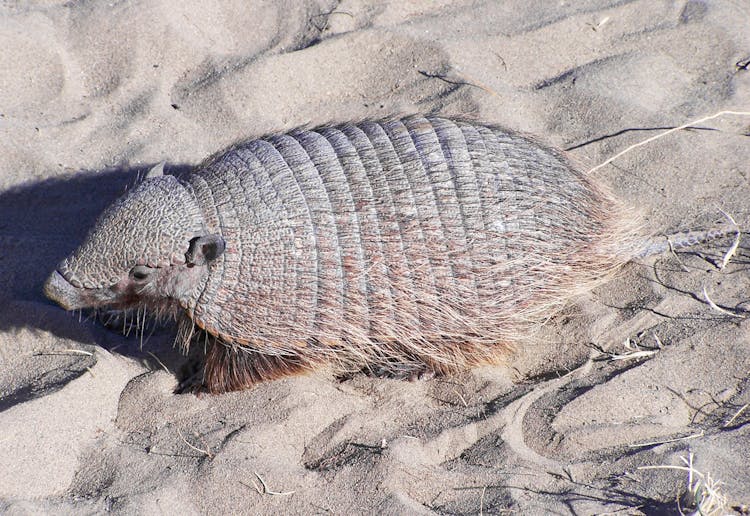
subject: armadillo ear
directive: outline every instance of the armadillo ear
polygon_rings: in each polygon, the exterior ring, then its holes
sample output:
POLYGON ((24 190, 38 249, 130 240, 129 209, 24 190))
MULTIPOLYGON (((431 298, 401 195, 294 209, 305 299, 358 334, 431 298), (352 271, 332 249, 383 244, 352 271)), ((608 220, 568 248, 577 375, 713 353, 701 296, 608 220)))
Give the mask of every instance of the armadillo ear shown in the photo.
POLYGON ((164 170, 165 162, 163 161, 151 168, 146 175, 146 179, 161 177, 164 175, 164 170))
POLYGON ((226 246, 225 241, 219 234, 211 234, 193 238, 190 242, 189 248, 185 256, 188 266, 200 265, 204 265, 214 260, 223 254, 226 246))

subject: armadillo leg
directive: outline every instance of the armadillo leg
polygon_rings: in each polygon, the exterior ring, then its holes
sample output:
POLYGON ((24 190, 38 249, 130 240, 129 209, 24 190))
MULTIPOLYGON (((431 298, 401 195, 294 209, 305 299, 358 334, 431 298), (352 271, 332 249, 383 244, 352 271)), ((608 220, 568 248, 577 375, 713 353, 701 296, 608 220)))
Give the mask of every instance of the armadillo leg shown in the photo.
POLYGON ((300 355, 270 355, 254 352, 251 348, 227 345, 215 338, 206 352, 203 380, 203 388, 212 394, 216 394, 248 388, 258 383, 304 372, 310 369, 310 364, 300 355))
POLYGON ((429 380, 442 375, 442 374, 434 370, 426 364, 415 364, 411 365, 403 364, 394 364, 392 367, 387 365, 379 364, 365 367, 362 372, 367 375, 379 378, 386 378, 398 380, 417 381, 429 380))
POLYGON ((498 352, 499 342, 494 346, 487 347, 471 343, 440 342, 435 348, 427 349, 423 355, 412 355, 408 349, 400 349, 398 342, 390 343, 381 341, 379 349, 380 354, 362 369, 363 373, 376 377, 406 380, 425 380, 454 373, 471 366, 503 363, 503 354, 498 352), (395 346, 396 350, 391 351, 395 346))

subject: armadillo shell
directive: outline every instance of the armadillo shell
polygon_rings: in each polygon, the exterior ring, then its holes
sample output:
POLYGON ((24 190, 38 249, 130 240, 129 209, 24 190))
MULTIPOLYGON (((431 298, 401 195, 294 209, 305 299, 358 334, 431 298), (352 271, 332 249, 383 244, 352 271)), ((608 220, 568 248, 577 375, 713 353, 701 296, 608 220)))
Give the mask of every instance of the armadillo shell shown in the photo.
POLYGON ((409 117, 402 120, 362 123, 294 132, 241 143, 210 160, 188 178, 210 231, 222 234, 226 241, 226 253, 214 263, 204 289, 186 308, 196 324, 230 343, 249 347, 264 354, 333 353, 338 361, 396 360, 424 356, 439 364, 492 361, 498 346, 514 344, 528 335, 528 326, 577 292, 588 289, 629 258, 622 250, 631 229, 616 202, 555 152, 518 135, 496 128, 440 118, 409 117))

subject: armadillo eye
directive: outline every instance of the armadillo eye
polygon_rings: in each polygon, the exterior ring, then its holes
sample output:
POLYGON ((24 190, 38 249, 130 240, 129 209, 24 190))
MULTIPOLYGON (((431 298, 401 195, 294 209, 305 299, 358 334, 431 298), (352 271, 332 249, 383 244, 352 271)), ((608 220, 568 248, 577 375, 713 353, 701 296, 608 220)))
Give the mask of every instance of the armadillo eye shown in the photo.
POLYGON ((137 265, 131 269, 130 274, 131 278, 139 281, 147 279, 153 270, 152 268, 145 266, 141 265, 137 265))

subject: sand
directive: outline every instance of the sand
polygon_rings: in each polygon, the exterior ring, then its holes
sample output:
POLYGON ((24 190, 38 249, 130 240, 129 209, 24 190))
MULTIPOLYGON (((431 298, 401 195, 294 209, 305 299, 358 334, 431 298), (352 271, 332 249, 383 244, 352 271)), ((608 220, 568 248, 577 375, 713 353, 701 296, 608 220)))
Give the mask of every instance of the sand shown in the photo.
MULTIPOLYGON (((527 132, 568 152, 586 169, 663 130, 723 110, 750 111, 750 6, 743 1, 653 0, 328 2, 208 1, 50 2, 7 2, 0 6, 0 402, 0 512, 11 514, 181 514, 216 513, 277 514, 670 514, 690 503, 684 492, 709 475, 725 498, 724 512, 750 502, 750 412, 749 241, 745 236, 726 268, 719 267, 733 238, 630 263, 619 276, 553 317, 507 367, 486 367, 460 375, 413 383, 357 376, 341 383, 322 373, 263 384, 252 390, 216 396, 173 393, 186 363, 167 328, 142 341, 55 307, 40 294, 43 281, 59 260, 76 247, 99 212, 150 167, 165 160, 168 173, 183 172, 232 141, 299 126, 417 112, 467 116, 527 132), (695 470, 691 487, 684 466, 690 456, 695 470)), ((744 229, 750 229, 750 117, 726 115, 639 147, 592 174, 643 215, 645 235, 714 227, 728 212, 744 229)))

